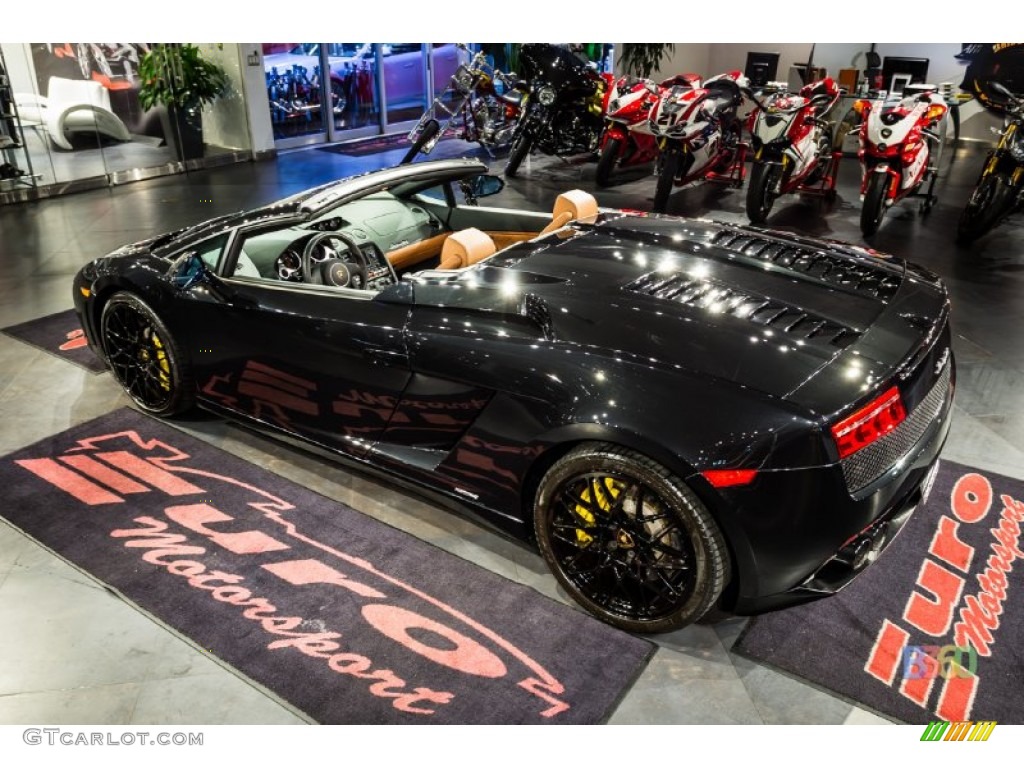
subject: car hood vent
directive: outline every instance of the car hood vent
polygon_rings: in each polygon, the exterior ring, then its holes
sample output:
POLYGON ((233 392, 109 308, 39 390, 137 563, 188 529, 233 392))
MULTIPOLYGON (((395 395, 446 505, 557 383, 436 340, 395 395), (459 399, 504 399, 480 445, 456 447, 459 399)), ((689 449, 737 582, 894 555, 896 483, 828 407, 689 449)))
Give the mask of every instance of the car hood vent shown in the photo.
POLYGON ((859 293, 886 301, 896 294, 901 282, 900 276, 882 268, 877 267, 854 255, 847 255, 809 248, 783 240, 766 237, 750 231, 726 229, 715 235, 711 242, 716 246, 723 248, 819 279, 825 282, 853 290, 859 293))
POLYGON ((623 289, 654 298, 672 301, 693 308, 746 320, 765 329, 782 333, 797 342, 825 345, 841 349, 853 344, 861 335, 859 331, 776 300, 749 292, 735 289, 708 279, 694 278, 686 274, 650 272, 626 285, 623 289))

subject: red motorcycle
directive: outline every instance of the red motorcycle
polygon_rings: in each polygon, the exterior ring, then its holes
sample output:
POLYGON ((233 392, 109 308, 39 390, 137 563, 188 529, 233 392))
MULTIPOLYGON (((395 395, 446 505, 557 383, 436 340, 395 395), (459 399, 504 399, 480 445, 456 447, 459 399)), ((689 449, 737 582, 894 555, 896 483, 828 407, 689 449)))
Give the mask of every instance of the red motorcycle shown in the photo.
POLYGON ((895 102, 880 103, 861 99, 854 103, 854 109, 863 121, 858 128, 860 144, 859 155, 863 172, 861 191, 862 200, 861 227, 864 237, 870 237, 877 231, 888 208, 907 197, 924 196, 920 212, 927 213, 935 203, 934 188, 937 168, 928 142, 934 142, 941 150, 941 137, 933 129, 949 110, 942 97, 931 90, 907 95, 895 102), (928 186, 926 193, 917 192, 927 180, 928 186))
POLYGON ((754 154, 746 200, 747 215, 753 223, 763 223, 769 214, 775 199, 781 195, 800 192, 830 196, 835 196, 835 173, 841 153, 833 152, 832 127, 824 118, 836 104, 841 92, 831 77, 804 86, 797 95, 784 90, 768 94, 763 101, 754 94, 748 94, 758 106, 747 119, 754 154))
POLYGON ((666 89, 677 85, 686 88, 700 87, 700 77, 694 74, 685 74, 663 81, 659 86, 649 79, 626 76, 621 78, 609 89, 604 106, 605 125, 600 142, 600 153, 596 173, 596 183, 602 187, 610 186, 615 166, 629 166, 649 163, 658 156, 658 147, 654 135, 632 130, 633 126, 646 124, 652 110, 657 104, 666 89))
POLYGON ((748 87, 749 81, 741 72, 735 71, 713 77, 696 88, 685 85, 675 85, 665 90, 646 123, 633 126, 632 131, 654 134, 660 152, 657 163, 657 181, 653 211, 664 212, 673 189, 698 181, 717 181, 736 187, 742 186, 745 175, 744 163, 746 147, 741 141, 742 126, 737 116, 737 110, 743 100, 743 89, 748 87))

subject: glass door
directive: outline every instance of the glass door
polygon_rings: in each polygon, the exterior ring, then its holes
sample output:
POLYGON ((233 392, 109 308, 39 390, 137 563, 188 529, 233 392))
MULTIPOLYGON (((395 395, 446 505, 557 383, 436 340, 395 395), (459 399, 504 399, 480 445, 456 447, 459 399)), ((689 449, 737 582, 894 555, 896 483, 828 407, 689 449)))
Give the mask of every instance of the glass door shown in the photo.
POLYGON ((385 131, 396 132, 407 127, 411 128, 419 119, 428 105, 428 84, 427 61, 423 43, 380 43, 378 49, 381 75, 377 80, 382 81, 385 107, 385 131))
POLYGON ((325 58, 322 43, 262 43, 268 100, 275 143, 280 149, 326 141, 328 128, 323 60, 325 58))
POLYGON ((453 43, 262 43, 269 106, 276 147, 282 149, 411 129, 421 117, 435 95, 443 93, 458 65, 467 55, 453 43))
POLYGON ((332 103, 330 141, 379 134, 381 119, 381 101, 377 76, 377 59, 374 43, 326 43, 332 103))

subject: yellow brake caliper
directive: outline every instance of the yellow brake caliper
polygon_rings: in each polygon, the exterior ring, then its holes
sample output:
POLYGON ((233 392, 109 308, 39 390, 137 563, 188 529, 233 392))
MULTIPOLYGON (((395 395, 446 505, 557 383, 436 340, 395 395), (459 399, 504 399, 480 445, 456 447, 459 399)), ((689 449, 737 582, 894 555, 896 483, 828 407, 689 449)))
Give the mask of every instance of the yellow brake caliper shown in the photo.
POLYGON ((160 386, 165 390, 170 390, 170 373, 169 362, 161 340, 154 331, 151 335, 152 346, 155 352, 155 356, 160 368, 158 373, 160 386))
MULTIPOLYGON (((610 512, 613 503, 622 491, 623 483, 610 477, 604 477, 595 485, 589 483, 586 489, 580 496, 583 501, 589 503, 595 501, 602 512, 610 512), (596 499, 591 499, 591 492, 596 489, 596 499)), ((575 513, 583 521, 584 526, 576 529, 577 541, 581 548, 589 546, 594 538, 583 529, 596 527, 597 521, 593 513, 583 506, 578 504, 575 507, 575 513)))

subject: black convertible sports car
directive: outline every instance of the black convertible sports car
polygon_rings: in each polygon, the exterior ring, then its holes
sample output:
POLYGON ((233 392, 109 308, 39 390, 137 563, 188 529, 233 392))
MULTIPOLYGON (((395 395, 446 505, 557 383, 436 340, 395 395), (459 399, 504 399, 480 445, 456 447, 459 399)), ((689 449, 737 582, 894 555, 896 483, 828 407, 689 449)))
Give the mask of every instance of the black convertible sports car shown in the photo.
POLYGON ((533 536, 559 582, 581 605, 602 619, 632 631, 666 631, 693 622, 713 607, 744 614, 834 593, 873 560, 914 510, 948 432, 954 381, 947 292, 933 273, 870 250, 750 227, 597 208, 594 198, 577 190, 559 196, 553 217, 475 204, 502 184, 478 161, 452 160, 402 166, 332 183, 274 204, 127 246, 85 265, 74 281, 75 304, 89 342, 141 410, 165 417, 199 404, 409 483, 523 538, 533 536))

